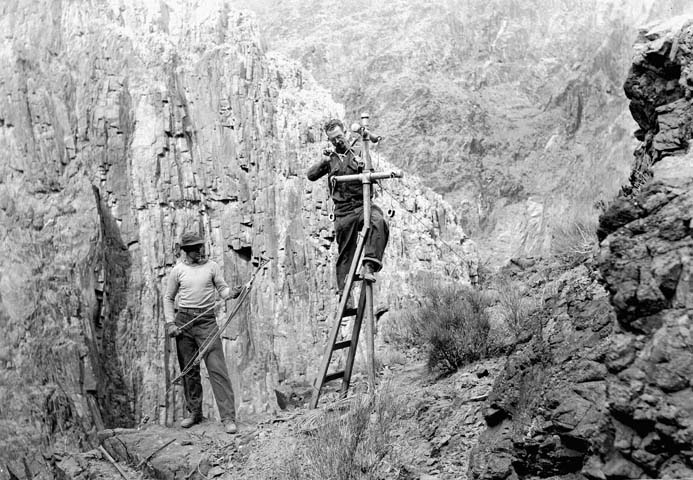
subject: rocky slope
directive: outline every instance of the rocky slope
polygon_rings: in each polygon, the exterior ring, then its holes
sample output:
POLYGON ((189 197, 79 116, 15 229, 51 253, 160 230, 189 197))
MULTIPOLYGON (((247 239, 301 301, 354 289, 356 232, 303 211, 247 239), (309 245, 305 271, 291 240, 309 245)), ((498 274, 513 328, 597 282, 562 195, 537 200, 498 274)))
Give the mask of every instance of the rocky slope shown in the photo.
MULTIPOLYGON (((0 266, 1 381, 0 468, 37 473, 53 451, 87 448, 102 427, 132 427, 146 417, 163 424, 181 416, 181 393, 175 388, 166 394, 176 363, 163 334, 162 294, 166 275, 176 261, 176 241, 185 229, 204 232, 210 256, 222 265, 229 283, 245 283, 259 256, 271 257, 271 263, 262 271, 240 316, 225 333, 226 351, 242 419, 278 410, 277 394, 312 381, 329 327, 327 319, 336 305, 333 234, 326 207, 327 187, 322 183, 308 183, 303 172, 322 150, 321 121, 344 112, 301 68, 281 58, 264 54, 253 20, 220 2, 170 2, 144 5, 135 1, 72 2, 52 0, 30 4, 16 0, 0 5, 0 25, 4 33, 0 50, 0 233, 3 251, 0 266)), ((404 306, 419 284, 444 273, 452 257, 441 240, 455 242, 461 232, 452 209, 415 179, 409 177, 398 184, 390 245, 376 295, 393 309, 404 306)), ((208 403, 206 409, 213 418, 215 409, 208 403)))
MULTIPOLYGON (((151 478, 276 479, 338 478, 316 474, 315 463, 328 464, 329 458, 307 458, 302 448, 324 419, 325 411, 339 411, 340 402, 322 404, 321 412, 302 408, 292 409, 269 421, 253 425, 243 425, 238 435, 229 438, 218 424, 203 423, 187 430, 151 426, 141 430, 108 430, 101 433, 103 448, 133 477, 139 473, 151 478)), ((412 357, 407 358, 406 364, 392 363, 382 374, 381 398, 388 396, 387 412, 396 412, 397 418, 389 419, 387 438, 387 454, 373 475, 360 478, 434 479, 454 480, 466 477, 468 451, 484 428, 483 404, 503 361, 499 359, 487 360, 470 366, 445 379, 433 381, 423 362, 412 357)), ((58 478, 81 480, 100 474, 105 479, 116 479, 119 475, 100 450, 93 450, 82 454, 69 456, 56 462, 55 472, 58 478)), ((356 384, 357 400, 365 388, 365 375, 360 375, 356 384)), ((342 454, 335 447, 323 446, 318 454, 333 453, 338 457, 342 454)), ((334 432, 329 437, 334 443, 340 436, 334 432)), ((367 452, 360 451, 358 461, 367 452)))
MULTIPOLYGON (((693 179, 689 149, 691 134, 691 91, 690 70, 693 63, 693 17, 681 17, 642 32, 625 88, 632 112, 639 125, 638 137, 644 142, 638 150, 630 187, 600 217, 600 253, 594 265, 583 265, 562 274, 560 283, 549 288, 545 308, 534 320, 540 329, 528 344, 516 352, 494 386, 486 416, 488 427, 470 461, 470 478, 532 478, 617 479, 628 478, 693 478, 693 338, 691 334, 691 208, 693 179)), ((548 284, 546 274, 536 270, 517 274, 540 291, 548 284)))
POLYGON ((478 237, 489 262, 500 266, 513 256, 545 254, 562 248, 562 239, 586 229, 593 232, 602 203, 608 202, 626 181, 636 142, 631 136, 635 127, 621 89, 629 67, 633 43, 642 24, 693 8, 686 0, 585 0, 574 2, 548 0, 396 1, 378 3, 350 0, 328 9, 318 0, 259 1, 249 2, 238 0, 237 4, 256 9, 269 47, 297 58, 346 105, 348 117, 355 117, 363 109, 369 110, 378 129, 386 138, 380 149, 397 164, 420 173, 425 182, 452 202, 467 228, 478 237))

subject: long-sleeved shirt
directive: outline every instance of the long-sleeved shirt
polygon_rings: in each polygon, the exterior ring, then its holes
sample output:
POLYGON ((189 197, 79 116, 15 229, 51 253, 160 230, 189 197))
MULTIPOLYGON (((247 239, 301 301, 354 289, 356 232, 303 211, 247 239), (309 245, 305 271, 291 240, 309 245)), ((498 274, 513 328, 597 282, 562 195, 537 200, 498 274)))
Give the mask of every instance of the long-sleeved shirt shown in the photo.
POLYGON ((174 301, 178 294, 178 308, 210 308, 214 306, 217 292, 224 298, 238 296, 237 288, 231 293, 218 264, 210 259, 203 263, 192 263, 180 262, 174 266, 169 276, 166 292, 164 296, 164 314, 167 322, 174 322, 174 301))
POLYGON ((336 216, 343 216, 359 207, 363 207, 363 188, 361 182, 332 182, 332 178, 336 176, 356 174, 360 173, 359 170, 360 148, 360 140, 357 140, 355 144, 343 154, 334 152, 327 158, 322 159, 310 167, 307 172, 307 178, 311 181, 317 180, 326 174, 328 175, 328 183, 332 199, 334 203, 336 216))

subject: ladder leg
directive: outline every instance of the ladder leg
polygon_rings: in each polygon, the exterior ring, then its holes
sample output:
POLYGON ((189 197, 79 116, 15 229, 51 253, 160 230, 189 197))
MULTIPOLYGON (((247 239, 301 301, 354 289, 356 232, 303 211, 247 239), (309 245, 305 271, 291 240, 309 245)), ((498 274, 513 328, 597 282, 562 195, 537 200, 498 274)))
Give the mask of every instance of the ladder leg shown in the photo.
POLYGON ((364 309, 366 302, 366 294, 365 285, 362 285, 357 312, 352 329, 351 340, 351 344, 349 349, 344 372, 345 372, 343 379, 340 395, 343 399, 346 395, 349 387, 358 344, 363 317, 364 309))
POLYGON ((361 262, 361 258, 365 243, 365 239, 369 229, 369 225, 364 224, 364 228, 360 231, 357 246, 341 297, 337 313, 336 313, 325 350, 319 372, 314 382, 310 408, 316 408, 327 373, 332 356, 333 348, 338 336, 342 318, 345 310, 348 297, 350 295, 356 271, 361 262))

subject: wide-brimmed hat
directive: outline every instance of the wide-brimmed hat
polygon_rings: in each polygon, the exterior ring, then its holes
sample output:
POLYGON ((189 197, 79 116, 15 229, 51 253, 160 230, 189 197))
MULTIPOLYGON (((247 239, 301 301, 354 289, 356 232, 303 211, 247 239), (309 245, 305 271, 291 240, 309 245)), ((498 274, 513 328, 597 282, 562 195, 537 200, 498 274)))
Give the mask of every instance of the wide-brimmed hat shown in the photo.
POLYGON ((186 232, 181 236, 180 245, 181 248, 189 246, 200 245, 205 243, 201 236, 196 233, 192 232, 186 232))

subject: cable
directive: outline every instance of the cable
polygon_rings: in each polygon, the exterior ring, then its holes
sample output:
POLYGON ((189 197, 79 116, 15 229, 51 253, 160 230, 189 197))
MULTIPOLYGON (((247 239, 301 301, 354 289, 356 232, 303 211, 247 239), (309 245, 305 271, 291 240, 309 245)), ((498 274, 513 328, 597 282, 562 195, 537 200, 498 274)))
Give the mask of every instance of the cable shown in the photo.
POLYGON ((233 309, 222 326, 217 328, 213 333, 208 336, 199 348, 197 354, 175 378, 171 380, 171 384, 175 384, 188 373, 198 364, 200 363, 213 343, 218 339, 240 308, 240 307, 250 291, 250 285, 244 285, 236 303, 233 309))
POLYGON ((211 311, 216 308, 216 303, 200 314, 195 317, 191 320, 180 327, 178 327, 181 331, 186 328, 197 320, 211 311))
MULTIPOLYGON (((402 209, 406 211, 425 228, 429 227, 412 212, 409 212, 402 202, 391 193, 384 187, 382 182, 377 182, 382 191, 388 194, 391 200, 395 200, 402 208, 402 209)), ((461 261, 466 263, 466 259, 461 255, 450 245, 446 241, 441 238, 440 241, 461 261)), ((378 155, 378 165, 380 160, 378 148, 380 141, 374 145, 373 153, 378 155)))
MULTIPOLYGON (((384 187, 381 182, 380 187, 383 191, 389 195, 391 199, 395 200, 401 207, 423 226, 427 229, 429 228, 418 216, 408 210, 404 204, 384 187)), ((466 261, 466 259, 461 255, 450 245, 444 240, 440 237, 440 242, 447 246, 454 255, 457 256, 460 261, 466 261)))

